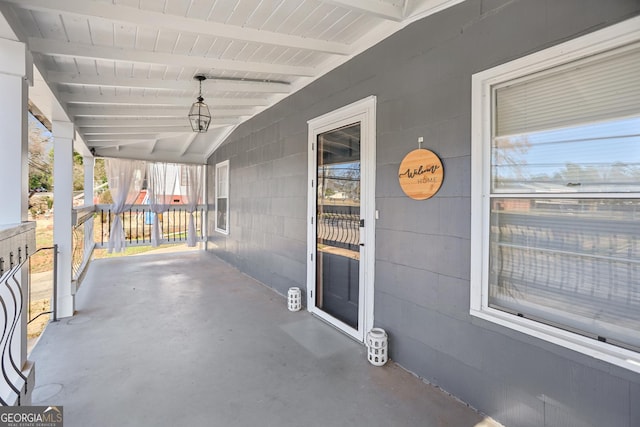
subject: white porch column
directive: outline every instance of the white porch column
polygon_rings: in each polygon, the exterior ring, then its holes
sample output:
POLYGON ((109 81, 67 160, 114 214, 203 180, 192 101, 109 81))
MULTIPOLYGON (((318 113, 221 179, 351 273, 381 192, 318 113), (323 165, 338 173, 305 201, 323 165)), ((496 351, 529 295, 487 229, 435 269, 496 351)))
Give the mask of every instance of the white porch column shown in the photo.
POLYGON ((208 248, 208 208, 209 204, 208 199, 208 177, 209 169, 207 164, 203 164, 203 173, 202 177, 203 181, 202 190, 202 204, 206 207, 203 211, 203 217, 201 220, 202 228, 201 233, 204 237, 204 240, 201 244, 201 249, 207 252, 208 248))
MULTIPOLYGON (((32 59, 24 43, 6 39, 0 39, 0 109, 0 225, 16 225, 28 219, 28 192, 29 188, 28 175, 28 81, 33 81, 33 68, 32 59)), ((23 386, 20 400, 23 405, 30 404, 31 391, 34 381, 33 363, 27 361, 26 332, 28 311, 27 306, 29 290, 28 264, 16 276, 23 290, 22 315, 14 336, 21 338, 13 340, 10 350, 16 363, 27 378, 29 386, 23 386)), ((5 397, 5 385, 3 379, 0 392, 5 397)), ((37 248, 29 247, 28 252, 33 253, 37 248)), ((15 262, 19 262, 16 256, 15 262)), ((7 402, 13 404, 18 402, 7 402)))
MULTIPOLYGON (((91 156, 83 157, 84 175, 84 206, 90 206, 94 205, 94 179, 95 157, 91 156)), ((84 223, 84 236, 85 248, 84 257, 91 253, 90 250, 92 250, 95 244, 94 233, 94 221, 91 219, 84 223)))
POLYGON ((91 156, 83 157, 84 175, 84 205, 89 206, 94 204, 94 176, 95 158, 91 156))
POLYGON ((26 78, 31 74, 28 69, 28 58, 26 48, 24 43, 4 39, 0 39, 0 93, 2 94, 0 106, 0 194, 2 198, 0 205, 0 224, 16 224, 27 220, 28 208, 28 139, 27 135, 28 123, 27 119, 28 103, 28 86, 26 78))
POLYGON ((75 134, 75 129, 73 123, 53 120, 52 131, 54 142, 54 243, 58 245, 58 267, 57 274, 58 283, 57 298, 57 318, 71 317, 75 310, 75 291, 72 280, 72 238, 73 180, 73 141, 75 134))

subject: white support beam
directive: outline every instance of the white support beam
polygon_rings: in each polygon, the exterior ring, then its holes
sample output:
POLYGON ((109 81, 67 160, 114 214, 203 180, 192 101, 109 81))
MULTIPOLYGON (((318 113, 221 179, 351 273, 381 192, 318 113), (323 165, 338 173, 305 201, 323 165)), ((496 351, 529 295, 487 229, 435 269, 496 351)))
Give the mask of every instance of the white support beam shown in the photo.
POLYGON ((183 148, 180 153, 180 157, 183 157, 189 150, 196 138, 199 134, 195 132, 193 132, 186 140, 183 148))
POLYGON ((191 129, 183 131, 164 131, 160 132, 152 130, 147 132, 123 133, 116 132, 107 134, 96 134, 84 135, 84 136, 89 144, 94 144, 100 141, 123 140, 144 140, 157 139, 193 133, 191 129))
POLYGON ((156 150, 158 142, 158 140, 154 140, 152 145, 150 151, 149 149, 149 153, 150 155, 154 154, 155 150, 156 150))
POLYGON ((160 138, 157 138, 153 138, 143 139, 136 139, 126 140, 116 139, 100 141, 96 141, 92 146, 95 150, 103 149, 109 147, 116 147, 120 148, 126 146, 143 146, 150 143, 154 144, 160 142, 160 138))
MULTIPOLYGON (((158 150, 151 154, 149 154, 149 149, 145 148, 126 146, 99 148, 96 151, 98 156, 131 159, 137 159, 151 161, 174 163, 176 162, 176 152, 170 152, 162 150, 158 150)), ((201 164, 205 163, 207 159, 202 154, 188 153, 180 158, 180 163, 190 163, 201 164)))
MULTIPOLYGON (((77 93, 72 94, 68 93, 61 94, 62 101, 72 104, 120 105, 148 105, 171 106, 176 105, 185 106, 190 106, 195 100, 195 96, 150 96, 116 95, 100 95, 96 94, 88 95, 77 93)), ((205 100, 208 105, 221 106, 264 106, 268 105, 267 99, 261 98, 241 98, 205 97, 205 100)))
POLYGON ((138 146, 143 144, 154 143, 158 142, 158 139, 154 138, 148 138, 150 139, 128 140, 121 140, 117 139, 101 141, 98 141, 91 145, 96 151, 97 155, 100 155, 100 150, 111 147, 115 147, 119 149, 124 146, 138 146))
POLYGON ((163 137, 175 136, 177 134, 182 134, 187 132, 178 132, 180 133, 172 132, 154 132, 156 133, 139 134, 141 133, 125 134, 103 135, 99 135, 85 136, 89 145, 98 145, 102 143, 108 142, 121 141, 148 141, 162 138, 163 137))
POLYGON ((4 0, 25 9, 57 13, 69 14, 77 16, 102 18, 112 22, 130 24, 154 29, 159 28, 184 33, 196 34, 255 43, 309 50, 341 55, 347 55, 351 54, 350 46, 340 43, 285 34, 207 21, 169 14, 109 3, 83 0, 4 0))
POLYGON ((84 58, 96 60, 110 60, 118 62, 131 63, 154 64, 173 66, 220 69, 254 73, 314 77, 316 73, 313 67, 293 66, 267 63, 227 60, 198 56, 148 51, 66 42, 57 40, 40 38, 29 38, 28 46, 32 52, 45 55, 75 58, 84 58))
MULTIPOLYGON (((150 118, 138 117, 134 118, 118 117, 80 117, 75 120, 75 124, 82 130, 88 130, 94 127, 117 127, 121 128, 136 127, 153 127, 160 130, 165 127, 170 127, 181 126, 188 122, 188 116, 184 115, 180 117, 170 118, 150 118)), ((211 120, 210 127, 217 126, 228 126, 237 124, 241 121, 236 118, 214 118, 211 120)))
POLYGON ((150 126, 124 127, 115 127, 111 126, 105 127, 88 127, 81 130, 83 135, 89 139, 93 136, 98 135, 136 134, 153 133, 183 133, 192 132, 190 125, 183 125, 181 126, 166 126, 162 127, 150 126))
POLYGON ((208 150, 204 157, 204 162, 208 161, 209 157, 213 154, 218 147, 223 144, 226 139, 233 133, 237 126, 229 127, 223 130, 210 142, 208 150))
POLYGON ((383 19, 397 22, 401 22, 404 18, 404 14, 403 7, 390 4, 375 0, 321 0, 322 2, 331 4, 375 16, 383 19))
POLYGON ((76 129, 76 135, 74 139, 74 151, 75 151, 84 157, 88 157, 92 156, 88 146, 86 144, 83 137, 78 131, 78 129, 76 129))
MULTIPOLYGON (((138 88, 158 90, 174 90, 194 91, 197 87, 197 83, 192 80, 171 80, 138 78, 95 75, 90 76, 73 73, 58 72, 49 70, 45 73, 47 82, 65 85, 130 88, 138 88)), ((291 92, 291 86, 286 83, 272 82, 236 81, 211 78, 206 80, 206 89, 208 93, 221 92, 277 93, 287 94, 291 92)))
POLYGON ((464 0, 414 0, 410 2, 405 2, 404 12, 405 20, 402 22, 407 24, 434 14, 463 2, 464 0))
MULTIPOLYGON (((106 136, 88 141, 89 146, 95 149, 99 149, 107 147, 130 146, 134 146, 151 143, 156 144, 162 140, 170 140, 176 143, 172 145, 178 145, 185 141, 182 150, 176 148, 175 150, 169 150, 175 153, 181 153, 185 155, 188 149, 183 148, 187 145, 187 141, 194 136, 193 132, 185 133, 187 132, 179 134, 168 134, 148 135, 144 134, 134 135, 114 136, 110 137, 106 136)), ((155 152, 155 148, 151 148, 151 153, 155 152)))
POLYGON ((182 118, 187 117, 188 110, 182 111, 179 109, 163 107, 165 108, 155 108, 151 109, 139 108, 90 108, 86 107, 82 108, 76 107, 68 108, 68 112, 70 116, 75 118, 86 117, 93 117, 98 118, 103 117, 122 118, 127 117, 146 118, 159 118, 163 117, 168 118, 182 118))
MULTIPOLYGON (((138 118, 143 117, 163 117, 186 118, 189 111, 189 105, 185 108, 168 106, 169 107, 159 107, 149 106, 146 108, 123 108, 104 106, 86 106, 82 107, 74 107, 67 110, 70 115, 74 117, 134 117, 138 118)), ((248 108, 236 109, 224 109, 210 108, 211 116, 220 118, 225 117, 252 116, 256 111, 253 109, 248 108)))

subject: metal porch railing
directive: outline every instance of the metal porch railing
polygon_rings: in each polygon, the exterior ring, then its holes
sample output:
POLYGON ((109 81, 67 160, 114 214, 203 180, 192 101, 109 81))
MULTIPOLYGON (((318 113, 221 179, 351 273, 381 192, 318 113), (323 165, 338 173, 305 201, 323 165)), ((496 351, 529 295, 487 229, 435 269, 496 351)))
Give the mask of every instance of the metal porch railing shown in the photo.
MULTIPOLYGON (((154 214, 149 205, 134 205, 123 213, 123 223, 125 234, 126 246, 143 246, 151 244, 151 237, 152 223, 154 214)), ((159 244, 186 242, 189 214, 185 205, 166 205, 166 209, 158 216, 160 229, 159 244)), ((111 226, 114 216, 110 205, 96 205, 96 211, 94 227, 95 231, 95 242, 96 248, 106 248, 109 242, 111 226)), ((205 241, 204 233, 203 235, 206 205, 199 205, 194 213, 197 237, 197 241, 205 241)))
POLYGON ((330 246, 347 249, 353 251, 358 251, 359 247, 360 229, 359 230, 360 218, 360 208, 357 206, 342 206, 322 205, 322 212, 318 212, 317 219, 317 237, 319 242, 325 245, 330 246))
POLYGON ((54 246, 40 248, 31 255, 33 256, 43 251, 52 251, 53 257, 52 285, 46 294, 50 296, 43 295, 45 298, 36 299, 34 296, 34 290, 33 283, 30 278, 30 281, 28 307, 28 320, 27 324, 29 325, 41 317, 47 315, 52 315, 52 320, 57 322, 57 276, 58 254, 58 245, 52 245, 54 246), (35 310, 33 305, 38 305, 43 308, 40 310, 35 310))

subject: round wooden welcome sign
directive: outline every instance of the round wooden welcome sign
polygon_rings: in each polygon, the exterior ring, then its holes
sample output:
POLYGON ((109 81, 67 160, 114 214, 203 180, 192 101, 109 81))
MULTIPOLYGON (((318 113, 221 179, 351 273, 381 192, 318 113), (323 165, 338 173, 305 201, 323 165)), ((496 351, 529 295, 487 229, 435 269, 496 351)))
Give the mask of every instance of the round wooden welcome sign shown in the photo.
POLYGON ((416 149, 407 154, 400 164, 398 175, 400 185, 405 194, 409 197, 416 200, 425 200, 435 195, 442 185, 444 174, 442 163, 438 156, 430 150, 424 149, 416 149))

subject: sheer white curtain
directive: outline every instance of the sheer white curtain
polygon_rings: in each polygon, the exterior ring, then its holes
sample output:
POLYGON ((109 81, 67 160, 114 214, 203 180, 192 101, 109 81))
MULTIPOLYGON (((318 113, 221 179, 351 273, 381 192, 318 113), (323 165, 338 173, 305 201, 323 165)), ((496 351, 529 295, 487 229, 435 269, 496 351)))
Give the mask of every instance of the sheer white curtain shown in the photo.
POLYGON ((113 201, 111 208, 115 215, 110 232, 110 236, 107 249, 110 254, 113 251, 119 252, 123 250, 125 246, 125 237, 122 219, 122 213, 130 207, 135 201, 140 192, 144 178, 145 162, 141 161, 121 159, 105 159, 105 165, 109 187, 113 201))
POLYGON ((180 183, 185 189, 183 196, 183 200, 186 205, 189 215, 187 237, 187 246, 192 247, 196 245, 197 240, 194 213, 202 197, 204 174, 204 165, 181 165, 181 175, 183 182, 180 183))
POLYGON ((147 170, 148 184, 148 198, 151 210, 154 214, 152 219, 151 240, 152 247, 159 246, 160 231, 159 226, 158 215, 168 209, 174 190, 176 182, 178 169, 175 164, 157 163, 150 163, 147 170))

